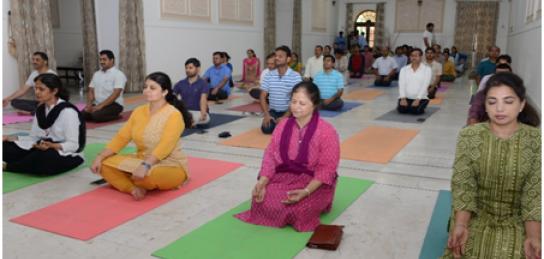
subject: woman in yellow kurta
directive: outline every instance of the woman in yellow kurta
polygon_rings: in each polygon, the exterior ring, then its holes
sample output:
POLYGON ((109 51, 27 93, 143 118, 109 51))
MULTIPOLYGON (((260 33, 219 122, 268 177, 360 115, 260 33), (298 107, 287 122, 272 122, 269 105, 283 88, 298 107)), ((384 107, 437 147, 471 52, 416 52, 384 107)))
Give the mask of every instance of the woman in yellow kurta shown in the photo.
POLYGON ((143 93, 149 104, 138 107, 132 114, 127 122, 94 161, 90 168, 93 173, 102 175, 105 180, 118 190, 131 195, 137 200, 143 199, 147 191, 156 189, 163 190, 177 189, 184 182, 190 179, 187 159, 181 148, 181 142, 180 137, 186 125, 192 125, 192 118, 185 105, 174 96, 172 90, 172 84, 170 78, 164 73, 156 72, 146 77, 143 93), (137 154, 122 155, 118 154, 131 140, 137 145, 137 154))

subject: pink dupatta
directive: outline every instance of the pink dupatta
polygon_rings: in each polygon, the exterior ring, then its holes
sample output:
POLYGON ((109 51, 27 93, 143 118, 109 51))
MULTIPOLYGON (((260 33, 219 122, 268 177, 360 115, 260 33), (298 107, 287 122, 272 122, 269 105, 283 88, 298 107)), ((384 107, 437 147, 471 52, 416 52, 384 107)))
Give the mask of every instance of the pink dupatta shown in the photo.
MULTIPOLYGON (((253 79, 251 80, 248 79, 248 81, 255 81, 260 75, 260 62, 259 58, 255 57, 250 61, 249 62, 248 58, 245 58, 243 61, 243 76, 241 80, 241 81, 245 82, 246 80, 246 66, 253 66, 256 62, 257 64, 257 72, 253 79)), ((248 76, 251 79, 252 76, 248 75, 248 76)))

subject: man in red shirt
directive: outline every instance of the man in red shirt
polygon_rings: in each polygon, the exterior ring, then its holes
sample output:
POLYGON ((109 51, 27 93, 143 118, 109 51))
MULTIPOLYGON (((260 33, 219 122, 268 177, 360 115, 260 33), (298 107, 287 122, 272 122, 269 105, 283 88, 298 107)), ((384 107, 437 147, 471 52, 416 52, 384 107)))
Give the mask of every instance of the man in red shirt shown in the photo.
POLYGON ((353 46, 352 47, 351 56, 349 62, 348 69, 350 74, 350 78, 360 78, 364 75, 365 63, 365 57, 359 53, 360 48, 359 45, 355 45, 353 46))

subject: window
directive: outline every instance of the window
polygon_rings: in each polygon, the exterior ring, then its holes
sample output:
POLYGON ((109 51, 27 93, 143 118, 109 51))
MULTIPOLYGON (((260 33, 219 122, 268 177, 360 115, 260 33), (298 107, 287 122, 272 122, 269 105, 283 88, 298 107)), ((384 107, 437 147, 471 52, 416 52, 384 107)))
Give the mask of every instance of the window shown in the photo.
POLYGON ((167 18, 188 20, 205 21, 211 21, 210 6, 210 0, 160 0, 161 8, 161 18, 167 18))
POLYGON ((219 0, 219 22, 253 25, 253 0, 219 0))
POLYGON ((376 12, 372 10, 365 10, 358 15, 356 21, 354 25, 354 31, 357 31, 359 36, 362 32, 364 32, 364 36, 370 48, 374 47, 374 36, 376 17, 376 12))

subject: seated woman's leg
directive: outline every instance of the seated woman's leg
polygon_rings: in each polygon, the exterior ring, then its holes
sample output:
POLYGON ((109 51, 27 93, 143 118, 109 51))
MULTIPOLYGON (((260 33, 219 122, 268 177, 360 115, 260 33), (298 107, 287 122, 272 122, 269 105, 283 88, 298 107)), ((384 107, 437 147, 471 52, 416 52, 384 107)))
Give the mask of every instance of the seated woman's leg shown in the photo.
POLYGON ((3 154, 2 152, 3 161, 9 164, 10 163, 22 160, 23 159, 28 155, 29 155, 33 152, 26 150, 22 149, 13 142, 9 141, 5 141, 4 143, 3 141, 3 154))
POLYGON ((427 99, 421 99, 418 106, 411 106, 410 111, 413 114, 423 114, 425 109, 429 102, 429 100, 427 99))
POLYGON ((114 167, 109 166, 105 165, 102 165, 101 172, 101 176, 110 184, 115 188, 124 193, 131 194, 132 190, 135 186, 131 179, 132 175, 129 173, 120 170, 114 167))
POLYGON ((69 171, 79 166, 83 163, 83 159, 81 157, 67 156, 61 156, 57 150, 51 149, 43 151, 36 149, 31 149, 28 155, 18 160, 6 164, 6 170, 10 172, 25 173, 30 173, 42 175, 54 175, 69 171))
POLYGON ((397 111, 400 113, 409 113, 410 111, 411 104, 413 100, 407 99, 407 101, 408 105, 406 106, 401 106, 400 103, 401 99, 398 100, 397 111))
POLYGON ((323 103, 323 99, 322 102, 321 109, 325 110, 336 111, 340 110, 343 106, 344 105, 344 101, 343 100, 339 98, 340 99, 336 99, 330 103, 331 104, 325 105, 323 103))
POLYGON ((178 188, 186 179, 186 173, 183 168, 177 167, 156 167, 149 176, 144 177, 144 179, 140 181, 133 182, 135 186, 141 187, 147 190, 156 190, 154 189, 163 190, 170 190, 178 188))

